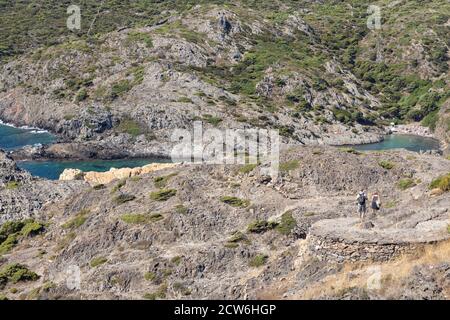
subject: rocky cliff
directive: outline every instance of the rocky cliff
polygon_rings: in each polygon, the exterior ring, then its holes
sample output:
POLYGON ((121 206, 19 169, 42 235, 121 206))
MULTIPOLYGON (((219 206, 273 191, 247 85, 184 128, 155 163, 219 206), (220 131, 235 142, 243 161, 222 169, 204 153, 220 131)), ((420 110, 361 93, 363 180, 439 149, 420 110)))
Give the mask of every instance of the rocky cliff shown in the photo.
MULTIPOLYGON (((12 38, 24 39, 26 30, 10 28, 8 21, 13 21, 14 14, 26 14, 28 9, 19 4, 8 5, 2 13, 4 28, 12 34, 1 39, 8 51, 0 45, 0 118, 17 124, 38 126, 55 132, 64 144, 36 151, 32 156, 82 158, 168 155, 171 147, 170 136, 174 128, 191 128, 193 120, 202 120, 207 127, 240 128, 258 127, 279 129, 285 142, 301 144, 346 144, 378 141, 385 130, 378 128, 391 122, 425 120, 426 126, 435 127, 436 113, 449 94, 448 79, 448 25, 447 1, 424 2, 419 1, 390 3, 379 1, 383 19, 381 29, 372 30, 367 27, 369 1, 354 3, 327 1, 323 3, 315 1, 262 2, 242 1, 227 6, 221 2, 203 1, 194 6, 182 1, 170 10, 158 2, 151 11, 142 4, 137 15, 134 2, 125 8, 107 1, 103 5, 108 9, 97 17, 92 27, 75 31, 42 27, 41 32, 51 40, 40 39, 30 43, 25 40, 19 45, 12 38), (122 21, 121 14, 125 10, 129 15, 129 26, 111 26, 112 21, 122 21), (147 15, 147 22, 141 21, 143 9, 147 15), (424 20, 422 9, 430 13, 424 20), (111 21, 109 15, 118 16, 111 21)), ((45 4, 39 12, 44 16, 34 22, 57 19, 54 25, 61 25, 66 16, 47 13, 45 4)), ((54 7, 58 13, 64 6, 64 2, 54 7)), ((89 18, 90 8, 82 12, 89 18)))

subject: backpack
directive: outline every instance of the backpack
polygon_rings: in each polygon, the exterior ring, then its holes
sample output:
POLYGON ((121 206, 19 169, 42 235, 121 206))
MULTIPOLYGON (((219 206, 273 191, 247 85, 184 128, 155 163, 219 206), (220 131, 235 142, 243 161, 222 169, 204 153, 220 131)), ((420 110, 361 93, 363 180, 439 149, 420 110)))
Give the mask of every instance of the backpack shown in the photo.
POLYGON ((358 196, 358 199, 357 200, 359 205, 364 205, 366 202, 366 198, 364 194, 362 193, 361 192, 358 196))

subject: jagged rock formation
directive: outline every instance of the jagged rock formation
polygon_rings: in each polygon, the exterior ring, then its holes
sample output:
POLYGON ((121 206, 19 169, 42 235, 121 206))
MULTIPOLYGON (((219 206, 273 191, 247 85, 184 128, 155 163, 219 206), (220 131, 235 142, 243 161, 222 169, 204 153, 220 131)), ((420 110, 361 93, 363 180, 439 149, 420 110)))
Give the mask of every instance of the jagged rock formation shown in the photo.
POLYGON ((19 220, 31 217, 38 217, 42 210, 46 205, 60 201, 75 193, 85 183, 81 182, 74 182, 58 183, 34 178, 27 172, 19 169, 11 158, 7 156, 4 152, 0 151, 0 224, 12 220, 19 220))
POLYGON ((79 180, 84 180, 92 186, 94 186, 111 183, 112 181, 117 180, 125 179, 138 176, 160 170, 169 168, 173 168, 177 166, 177 164, 167 163, 168 164, 158 163, 154 163, 142 167, 134 168, 123 168, 119 169, 113 168, 106 172, 96 172, 92 171, 88 172, 84 172, 78 169, 67 169, 62 172, 58 180, 66 181, 79 180))

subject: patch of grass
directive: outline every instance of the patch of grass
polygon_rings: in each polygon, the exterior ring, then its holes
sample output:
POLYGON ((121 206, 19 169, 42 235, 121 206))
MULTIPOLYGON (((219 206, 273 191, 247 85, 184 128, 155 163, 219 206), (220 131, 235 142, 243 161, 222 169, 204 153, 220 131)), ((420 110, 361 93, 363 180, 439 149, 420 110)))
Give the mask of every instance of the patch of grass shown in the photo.
POLYGON ((388 202, 383 206, 387 209, 393 208, 397 206, 397 202, 395 201, 390 201, 388 202))
POLYGON ((152 281, 156 279, 156 274, 153 272, 146 272, 144 275, 144 279, 148 281, 152 281))
POLYGON ((161 220, 164 218, 161 214, 155 213, 157 214, 125 214, 121 216, 121 220, 129 224, 144 224, 156 222, 161 220))
POLYGON ((32 219, 28 219, 21 221, 9 221, 3 224, 0 229, 0 254, 4 254, 7 253, 17 244, 20 237, 31 237, 43 232, 45 228, 44 224, 37 222, 32 219))
POLYGON ((86 221, 87 219, 87 215, 88 215, 90 211, 88 210, 82 210, 73 218, 69 220, 65 223, 62 226, 63 229, 76 229, 83 225, 86 221))
POLYGON ((362 153, 360 151, 356 150, 353 148, 341 148, 339 149, 341 152, 348 153, 357 155, 361 155, 362 153))
POLYGON ((171 178, 177 175, 177 173, 173 173, 165 176, 155 177, 153 180, 155 187, 162 189, 162 188, 166 187, 167 184, 171 178))
POLYGON ((176 256, 172 258, 171 261, 171 262, 177 266, 181 263, 182 257, 180 256, 176 256))
POLYGON ((297 160, 291 160, 286 162, 280 163, 279 168, 282 173, 286 173, 294 170, 300 167, 300 162, 297 160))
POLYGON ((239 231, 235 231, 227 241, 224 246, 227 248, 235 248, 239 246, 239 243, 244 242, 249 242, 247 238, 243 233, 239 231))
POLYGON ((155 300, 159 298, 160 299, 164 299, 166 296, 167 290, 167 286, 166 284, 162 284, 155 292, 151 293, 147 293, 143 295, 143 298, 147 300, 155 300))
POLYGON ((188 212, 188 210, 184 205, 180 204, 175 207, 175 212, 181 214, 187 214, 188 212))
POLYGON ((94 188, 92 189, 97 190, 101 190, 106 188, 107 187, 103 184, 98 184, 92 187, 94 188))
POLYGON ((268 255, 264 254, 257 254, 256 256, 252 258, 249 262, 249 266, 252 267, 260 267, 266 264, 266 263, 268 259, 268 255))
POLYGON ((188 103, 192 104, 193 102, 190 98, 186 97, 180 97, 177 101, 177 102, 182 103, 188 103))
POLYGON ((13 181, 9 181, 11 182, 7 182, 5 188, 8 190, 14 190, 19 188, 21 184, 19 183, 21 182, 13 181))
POLYGON ((387 160, 382 160, 378 162, 379 166, 380 166, 385 169, 388 170, 394 169, 395 165, 394 163, 387 160))
POLYGON ((255 233, 263 233, 269 230, 271 230, 275 228, 278 224, 275 222, 271 222, 263 220, 257 220, 249 224, 247 228, 248 232, 255 233))
POLYGON ((128 134, 132 136, 132 137, 136 137, 140 135, 145 133, 145 130, 143 130, 141 124, 134 120, 130 118, 123 118, 125 119, 121 119, 120 123, 117 129, 118 129, 119 132, 128 134))
POLYGON ((21 230, 20 233, 25 237, 29 237, 37 235, 41 233, 45 230, 45 228, 44 224, 34 221, 28 221, 21 230))
POLYGON ((247 174, 253 171, 257 166, 257 164, 245 164, 247 165, 243 165, 239 170, 240 173, 247 174))
POLYGON ((416 182, 412 179, 410 178, 406 178, 398 181, 397 185, 399 189, 404 190, 405 190, 412 187, 416 186, 416 182))
POLYGON ((127 41, 130 42, 143 42, 147 48, 152 48, 153 46, 152 38, 151 37, 148 33, 133 31, 132 31, 128 33, 127 37, 127 41))
POLYGON ((108 260, 107 258, 103 257, 95 257, 97 258, 93 258, 90 262, 90 266, 93 268, 94 268, 107 262, 108 260))
POLYGON ((251 201, 242 199, 236 197, 228 196, 224 196, 220 198, 220 201, 233 207, 240 208, 244 208, 249 206, 251 201))
POLYGON ((153 200, 162 202, 167 200, 176 195, 177 191, 173 189, 161 189, 161 190, 150 193, 150 198, 153 200))
POLYGON ((429 187, 431 189, 439 189, 443 191, 443 192, 447 192, 450 191, 450 173, 446 174, 437 178, 432 181, 429 187))
POLYGON ((214 126, 216 126, 220 124, 223 120, 220 118, 213 116, 209 114, 204 114, 206 115, 203 115, 202 119, 208 123, 214 126))
POLYGON ((69 232, 64 238, 58 242, 57 246, 57 250, 62 250, 68 246, 76 237, 76 233, 74 232, 69 232))
POLYGON ((134 195, 126 194, 121 194, 113 198, 114 203, 118 205, 135 200, 136 197, 134 195))
POLYGON ((191 290, 183 284, 179 282, 175 282, 173 285, 173 289, 176 291, 181 293, 182 295, 187 296, 191 294, 191 290))
POLYGON ((297 223, 295 219, 294 219, 291 211, 286 211, 281 217, 281 222, 276 226, 276 230, 280 233, 284 235, 289 235, 293 229, 297 226, 297 223))
POLYGON ((122 179, 112 188, 111 193, 115 193, 116 192, 126 185, 127 179, 122 179))
POLYGON ((124 79, 117 82, 112 85, 109 95, 109 100, 114 100, 122 96, 126 93, 131 90, 133 86, 132 85, 128 79, 124 79))
POLYGON ((14 263, 6 266, 2 269, 0 271, 0 278, 7 279, 7 282, 17 283, 20 282, 31 281, 35 281, 39 279, 39 274, 38 276, 35 272, 31 271, 24 265, 16 263, 14 263))

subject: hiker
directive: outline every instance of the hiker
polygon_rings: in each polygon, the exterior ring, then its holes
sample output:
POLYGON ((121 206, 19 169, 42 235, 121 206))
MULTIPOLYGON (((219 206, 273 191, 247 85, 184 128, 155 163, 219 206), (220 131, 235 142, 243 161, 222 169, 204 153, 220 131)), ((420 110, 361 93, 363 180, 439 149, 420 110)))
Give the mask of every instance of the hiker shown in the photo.
POLYGON ((371 201, 371 207, 373 216, 375 216, 377 211, 381 209, 381 204, 380 197, 378 193, 379 192, 375 192, 372 196, 371 201))
POLYGON ((368 199, 364 190, 361 190, 358 195, 357 198, 358 209, 358 213, 362 222, 363 219, 367 209, 366 204, 366 203, 368 200, 368 199))

